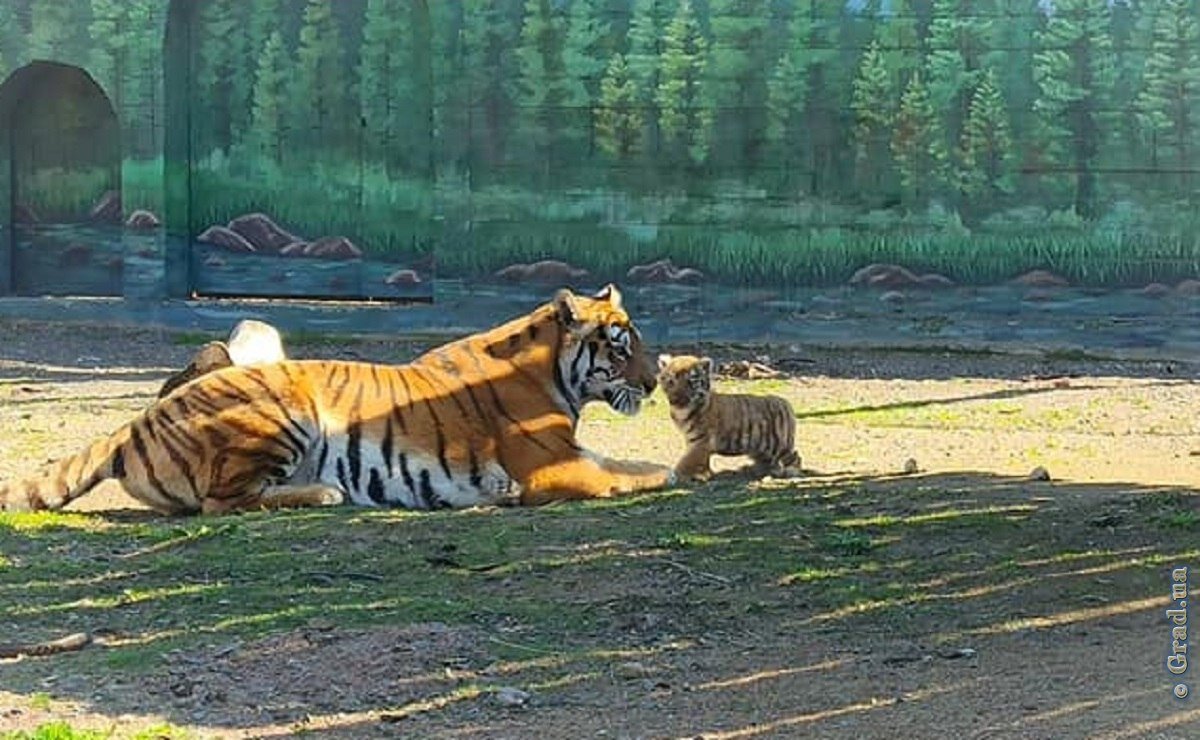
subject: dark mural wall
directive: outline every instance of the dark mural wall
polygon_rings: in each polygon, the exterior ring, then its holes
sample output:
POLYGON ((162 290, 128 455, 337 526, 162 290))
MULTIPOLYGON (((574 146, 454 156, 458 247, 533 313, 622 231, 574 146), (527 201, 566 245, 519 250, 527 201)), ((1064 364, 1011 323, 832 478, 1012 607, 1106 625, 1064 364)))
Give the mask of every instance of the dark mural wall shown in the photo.
POLYGON ((1200 119, 1200 10, 1193 0, 210 0, 173 3, 165 88, 161 53, 168 3, 149 0, 11 0, 0 5, 0 71, 47 57, 85 68, 105 91, 120 121, 124 210, 168 211, 169 226, 189 240, 176 252, 188 261, 181 284, 202 293, 421 297, 438 284, 485 285, 509 280, 794 286, 841 283, 866 263, 888 261, 974 285, 1001 282, 1031 268, 1048 268, 1079 284, 1116 286, 1197 276, 1195 140, 1200 119))

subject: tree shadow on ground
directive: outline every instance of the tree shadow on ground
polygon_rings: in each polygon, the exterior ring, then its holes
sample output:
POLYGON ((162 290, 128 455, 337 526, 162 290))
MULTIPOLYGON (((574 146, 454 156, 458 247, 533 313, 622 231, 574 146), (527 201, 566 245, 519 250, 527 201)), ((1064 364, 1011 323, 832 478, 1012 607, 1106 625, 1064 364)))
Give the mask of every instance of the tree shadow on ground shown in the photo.
POLYGON ((343 508, 217 518, 170 519, 144 513, 3 516, 0 527, 0 626, 4 634, 46 639, 79 628, 99 632, 102 643, 76 653, 0 665, 10 699, 24 697, 25 712, 55 715, 28 705, 36 693, 80 703, 95 715, 159 715, 206 732, 269 736, 308 730, 332 737, 390 735, 474 737, 620 735, 743 737, 816 733, 822 736, 1045 736, 1182 731, 1196 714, 1172 698, 1164 665, 1171 567, 1200 563, 1200 495, 1178 487, 1047 482, 966 472, 923 476, 820 476, 788 481, 753 481, 728 473, 701 487, 586 504, 428 514, 343 508))

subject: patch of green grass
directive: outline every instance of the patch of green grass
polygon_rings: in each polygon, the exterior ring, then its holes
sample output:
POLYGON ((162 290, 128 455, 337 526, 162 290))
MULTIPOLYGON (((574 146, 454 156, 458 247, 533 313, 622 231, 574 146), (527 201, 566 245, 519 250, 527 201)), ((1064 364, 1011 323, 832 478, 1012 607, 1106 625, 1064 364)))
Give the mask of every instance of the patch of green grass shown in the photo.
POLYGON ((1158 526, 1167 528, 1200 531, 1200 497, 1178 491, 1165 491, 1152 493, 1139 497, 1136 502, 1138 511, 1150 521, 1158 526))
POLYGON ((842 557, 852 557, 865 555, 871 551, 875 544, 870 536, 861 532, 833 530, 825 533, 819 541, 820 550, 842 557))
POLYGON ((48 693, 42 692, 37 692, 30 697, 30 707, 36 710, 44 711, 50 708, 52 704, 52 698, 48 693))
MULTIPOLYGON (((0 733, 0 740, 107 740, 118 736, 113 731, 77 729, 67 722, 52 722, 43 724, 30 731, 15 731, 0 733)), ((131 734, 124 734, 119 736, 130 740, 188 740, 194 736, 192 732, 167 724, 142 729, 131 734)))
POLYGON ((989 527, 1024 519, 1037 510, 1037 506, 1021 504, 1002 506, 992 506, 967 509, 953 508, 946 508, 927 513, 903 515, 893 514, 877 514, 867 517, 841 519, 836 522, 837 526, 853 529, 858 528, 878 528, 949 523, 957 527, 989 527))
POLYGON ((1166 526, 1187 529, 1200 529, 1200 515, 1195 511, 1177 511, 1164 516, 1160 521, 1166 526))
POLYGON ((41 725, 31 731, 16 731, 0 734, 0 738, 4 740, 104 740, 111 737, 113 733, 90 730, 81 730, 73 728, 69 723, 61 722, 54 722, 41 725))
POLYGON ((701 548, 729 544, 730 540, 726 538, 704 533, 694 532, 683 532, 667 536, 660 541, 661 546, 674 549, 701 548))

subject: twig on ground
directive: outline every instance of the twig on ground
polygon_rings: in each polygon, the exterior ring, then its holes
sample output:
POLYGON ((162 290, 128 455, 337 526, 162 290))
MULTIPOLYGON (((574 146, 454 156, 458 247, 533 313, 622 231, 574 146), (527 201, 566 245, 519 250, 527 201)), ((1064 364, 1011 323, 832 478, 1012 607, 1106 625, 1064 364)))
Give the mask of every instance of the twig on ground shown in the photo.
POLYGON ((660 561, 684 572, 693 577, 703 580, 707 580, 724 585, 730 584, 732 579, 712 573, 698 570, 674 560, 664 558, 660 561))
POLYGON ((339 578, 353 580, 364 580, 378 582, 382 582, 384 577, 376 574, 357 572, 305 571, 302 574, 309 577, 322 579, 326 579, 331 581, 339 578))
POLYGON ((9 658, 17 658, 23 656, 46 656, 59 653, 80 650, 92 643, 92 636, 86 632, 72 634, 53 640, 38 642, 0 644, 0 659, 9 658))

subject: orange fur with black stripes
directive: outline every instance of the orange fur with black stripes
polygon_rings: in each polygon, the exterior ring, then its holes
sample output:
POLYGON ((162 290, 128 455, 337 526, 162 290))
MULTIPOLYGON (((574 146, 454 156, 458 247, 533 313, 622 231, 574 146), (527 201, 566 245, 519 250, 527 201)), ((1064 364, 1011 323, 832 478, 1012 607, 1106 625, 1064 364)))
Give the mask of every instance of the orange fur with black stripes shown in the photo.
POLYGON ((704 480, 712 475, 710 460, 712 455, 748 455, 753 459, 755 472, 783 477, 800 475, 800 458, 795 449, 795 414, 790 404, 781 397, 715 393, 712 389, 713 361, 706 357, 660 355, 658 362, 659 372, 658 379, 669 402, 671 418, 686 438, 689 447, 674 469, 680 478, 704 480))
POLYGON ((654 373, 615 287, 609 286, 593 298, 560 291, 552 302, 494 329, 447 344, 401 367, 337 361, 293 361, 226 367, 199 376, 165 396, 130 423, 75 456, 56 462, 31 479, 0 485, 0 506, 6 510, 58 509, 104 480, 117 478, 134 497, 162 512, 187 513, 330 504, 345 500, 358 504, 426 509, 515 502, 537 504, 555 500, 601 497, 660 487, 674 480, 673 472, 664 466, 610 460, 582 449, 574 434, 583 403, 602 399, 622 412, 634 414, 655 385, 654 373))

